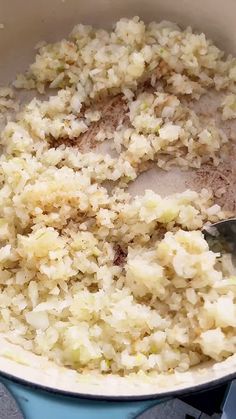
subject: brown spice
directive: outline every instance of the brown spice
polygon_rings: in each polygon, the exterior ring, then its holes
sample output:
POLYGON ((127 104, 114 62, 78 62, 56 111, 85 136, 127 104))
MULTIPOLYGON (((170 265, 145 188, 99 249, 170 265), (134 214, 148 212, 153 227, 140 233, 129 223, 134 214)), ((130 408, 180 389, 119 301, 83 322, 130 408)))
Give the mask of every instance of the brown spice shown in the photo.
POLYGON ((96 136, 98 132, 102 129, 106 131, 114 132, 119 124, 120 123, 128 122, 126 114, 127 112, 127 107, 126 103, 123 99, 123 96, 120 94, 113 97, 109 96, 96 102, 92 107, 83 109, 83 114, 88 110, 101 112, 101 116, 100 121, 92 122, 87 131, 83 133, 78 137, 71 139, 67 138, 63 138, 55 139, 51 137, 49 142, 52 147, 57 147, 63 144, 67 146, 79 148, 80 151, 87 151, 96 148, 97 144, 96 136))
POLYGON ((118 245, 116 245, 115 248, 115 254, 114 259, 113 261, 114 265, 119 266, 123 266, 126 260, 127 254, 127 252, 123 251, 123 249, 118 245))
MULTIPOLYGON (((192 179, 187 182, 187 186, 198 191, 203 188, 207 189, 212 190, 216 202, 225 210, 232 211, 236 211, 236 166, 233 158, 229 158, 228 162, 221 162, 218 167, 207 164, 204 165, 194 173, 192 179)), ((233 149, 232 151, 232 157, 234 154, 233 149)))

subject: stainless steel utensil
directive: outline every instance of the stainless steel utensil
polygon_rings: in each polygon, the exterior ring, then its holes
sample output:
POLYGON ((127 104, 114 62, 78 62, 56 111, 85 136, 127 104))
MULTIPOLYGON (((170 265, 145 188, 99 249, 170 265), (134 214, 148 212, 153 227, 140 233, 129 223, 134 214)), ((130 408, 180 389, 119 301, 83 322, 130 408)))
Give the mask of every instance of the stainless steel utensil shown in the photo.
POLYGON ((236 218, 232 218, 218 222, 203 228, 203 232, 204 236, 208 243, 211 250, 224 252, 231 253, 236 256, 236 218))

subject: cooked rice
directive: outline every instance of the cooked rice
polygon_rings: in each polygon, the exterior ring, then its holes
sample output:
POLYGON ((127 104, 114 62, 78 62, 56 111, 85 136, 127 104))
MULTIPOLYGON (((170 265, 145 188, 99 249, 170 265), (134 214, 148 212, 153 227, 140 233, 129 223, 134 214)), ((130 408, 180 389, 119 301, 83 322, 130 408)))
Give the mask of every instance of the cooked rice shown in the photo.
POLYGON ((236 95, 234 94, 229 94, 227 95, 226 95, 222 103, 222 118, 223 120, 234 119, 236 118, 236 95))
MULTIPOLYGON (((18 75, 14 87, 27 89, 36 88, 42 93, 47 88, 57 88, 58 92, 46 100, 34 99, 23 108, 15 120, 8 122, 1 134, 0 201, 0 332, 7 334, 8 340, 28 350, 80 371, 89 370, 124 375, 139 371, 160 373, 185 370, 209 358, 220 361, 234 353, 236 348, 235 328, 236 324, 236 275, 230 256, 210 251, 201 230, 205 222, 214 222, 228 216, 215 204, 210 191, 204 189, 199 193, 189 190, 163 198, 149 189, 134 198, 125 189, 151 161, 167 171, 171 165, 196 168, 207 162, 217 166, 230 141, 224 132, 212 122, 208 123, 187 106, 185 98, 197 99, 209 89, 224 90, 227 94, 222 106, 222 119, 235 118, 233 106, 235 102, 236 59, 228 57, 201 34, 194 34, 190 27, 183 31, 175 24, 168 22, 145 24, 136 17, 117 21, 114 31, 96 30, 89 26, 77 25, 67 40, 52 44, 40 44, 36 59, 25 75, 18 75), (109 129, 89 131, 103 118, 103 99, 118 95, 126 110, 109 129), (74 147, 86 134, 100 143, 108 139, 114 155, 88 151, 84 152, 74 147)), ((12 106, 11 90, 0 90, 0 106, 12 106)))

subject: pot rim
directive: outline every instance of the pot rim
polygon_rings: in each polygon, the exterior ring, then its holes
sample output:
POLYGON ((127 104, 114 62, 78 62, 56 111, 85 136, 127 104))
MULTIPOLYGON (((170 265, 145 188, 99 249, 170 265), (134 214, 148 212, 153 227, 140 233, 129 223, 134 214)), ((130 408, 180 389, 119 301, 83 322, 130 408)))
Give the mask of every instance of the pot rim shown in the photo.
POLYGON ((177 390, 168 391, 160 393, 156 393, 141 395, 140 396, 136 395, 132 396, 132 395, 127 396, 123 395, 117 396, 82 393, 58 389, 54 387, 51 387, 32 382, 0 370, 0 376, 16 384, 24 386, 34 390, 40 390, 56 396, 69 397, 69 398, 99 401, 117 402, 115 401, 130 402, 141 401, 157 399, 161 398, 170 398, 182 395, 186 395, 191 393, 200 392, 208 389, 213 388, 231 381, 236 378, 236 371, 219 378, 200 384, 193 386, 187 387, 177 390))

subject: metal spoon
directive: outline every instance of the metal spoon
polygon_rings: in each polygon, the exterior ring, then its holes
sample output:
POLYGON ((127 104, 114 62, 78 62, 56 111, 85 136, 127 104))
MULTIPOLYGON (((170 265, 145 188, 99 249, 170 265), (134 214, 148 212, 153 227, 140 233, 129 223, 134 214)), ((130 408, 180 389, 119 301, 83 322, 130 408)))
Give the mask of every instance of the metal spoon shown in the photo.
POLYGON ((203 227, 202 231, 206 240, 207 240, 210 249, 216 252, 221 251, 219 252, 231 253, 236 256, 236 218, 232 218, 218 222, 208 226, 203 227))

